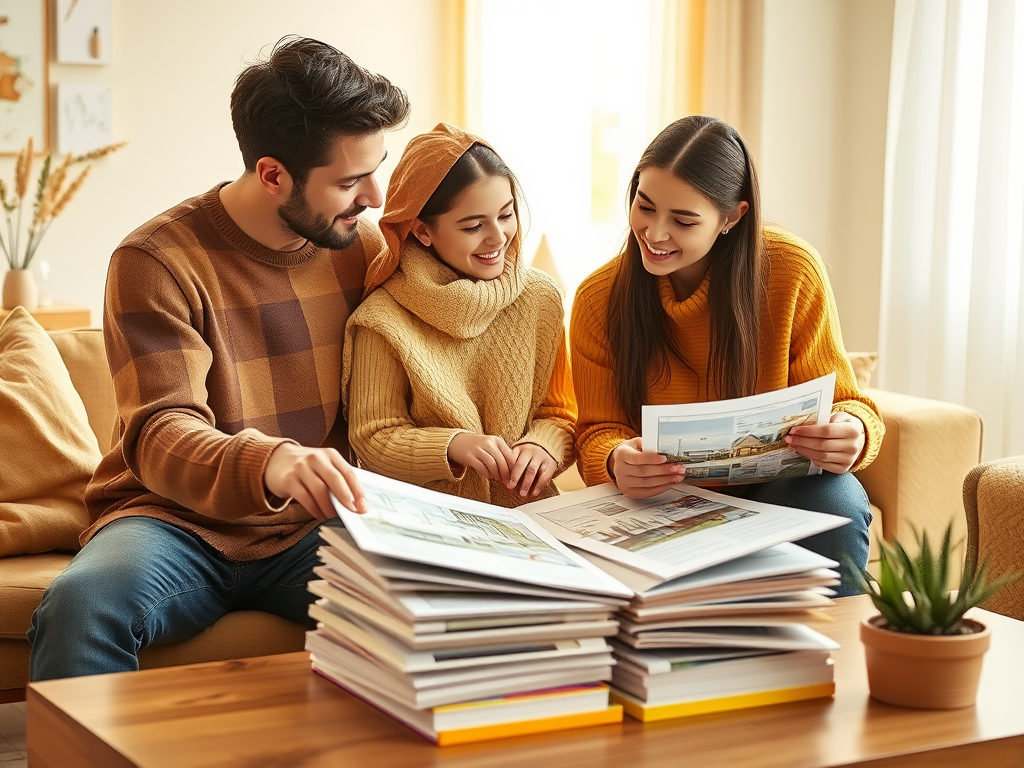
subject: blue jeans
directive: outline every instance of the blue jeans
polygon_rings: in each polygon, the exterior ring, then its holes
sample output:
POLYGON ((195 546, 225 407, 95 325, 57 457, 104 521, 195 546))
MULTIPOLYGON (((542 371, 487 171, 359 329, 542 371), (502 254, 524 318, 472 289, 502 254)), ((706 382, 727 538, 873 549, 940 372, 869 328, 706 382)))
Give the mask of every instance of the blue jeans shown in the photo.
POLYGON ((766 483, 752 485, 742 494, 744 498, 761 502, 837 515, 851 520, 848 524, 795 542, 807 549, 840 562, 841 584, 836 588, 838 597, 859 594, 853 587, 844 557, 848 556, 861 568, 866 567, 869 551, 869 527, 872 517, 866 493, 856 477, 849 472, 837 474, 822 471, 821 475, 776 480, 766 483))
POLYGON ((274 556, 250 562, 233 562, 205 543, 171 524, 143 516, 119 519, 105 526, 78 554, 48 588, 33 616, 27 636, 31 644, 30 677, 32 681, 139 669, 138 652, 153 643, 171 643, 193 637, 232 610, 263 610, 312 627, 306 608, 316 598, 305 589, 317 560, 319 537, 315 529, 290 548, 274 556))

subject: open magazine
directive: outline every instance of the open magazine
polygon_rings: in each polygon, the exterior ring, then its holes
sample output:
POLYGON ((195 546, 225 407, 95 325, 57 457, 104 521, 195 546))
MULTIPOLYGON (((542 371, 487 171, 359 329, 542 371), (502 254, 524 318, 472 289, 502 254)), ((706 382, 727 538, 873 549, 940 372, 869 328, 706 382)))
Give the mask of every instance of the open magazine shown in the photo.
POLYGON ((808 459, 791 448, 783 439, 795 426, 827 424, 830 418, 835 384, 835 373, 785 389, 743 398, 713 402, 675 405, 642 406, 642 442, 645 450, 661 453, 670 461, 686 464, 686 482, 691 485, 709 486, 757 483, 782 478, 820 474, 821 470, 808 459))
POLYGON ((538 521, 560 541, 611 562, 599 564, 636 591, 643 591, 663 582, 693 573, 786 542, 794 541, 846 524, 848 520, 837 516, 758 502, 717 493, 708 489, 679 485, 649 499, 638 500, 627 498, 614 484, 609 483, 528 504, 518 508, 538 521), (647 580, 630 578, 630 571, 648 575, 647 580))
POLYGON ((319 598, 308 610, 319 626, 306 637, 313 669, 440 743, 452 741, 437 720, 448 705, 480 707, 482 699, 521 694, 551 706, 544 710, 486 710, 494 729, 457 737, 462 741, 543 730, 558 730, 622 718, 611 697, 643 720, 826 696, 834 692, 829 651, 836 643, 804 624, 821 617, 837 578, 833 561, 787 543, 841 525, 845 518, 738 499, 705 489, 679 486, 646 501, 626 500, 613 485, 590 488, 510 510, 439 493, 357 470, 370 510, 362 516, 335 505, 346 528, 321 526, 321 562, 308 589, 319 598), (617 673, 624 652, 642 660, 662 649, 719 655, 704 662, 720 669, 688 675, 674 669, 664 680, 640 666, 617 673), (562 686, 589 686, 611 678, 612 690, 574 705, 562 701, 562 686), (725 665, 764 667, 755 690, 725 665), (813 664, 793 666, 801 651, 817 651, 813 664), (746 663, 748 653, 770 653, 772 659, 746 663), (605 641, 615 635, 615 650, 605 641))
POLYGON ((362 470, 355 469, 365 493, 369 512, 357 515, 334 502, 339 515, 360 550, 383 557, 448 568, 509 580, 588 593, 629 598, 632 591, 561 543, 530 517, 522 512, 440 493, 362 470))

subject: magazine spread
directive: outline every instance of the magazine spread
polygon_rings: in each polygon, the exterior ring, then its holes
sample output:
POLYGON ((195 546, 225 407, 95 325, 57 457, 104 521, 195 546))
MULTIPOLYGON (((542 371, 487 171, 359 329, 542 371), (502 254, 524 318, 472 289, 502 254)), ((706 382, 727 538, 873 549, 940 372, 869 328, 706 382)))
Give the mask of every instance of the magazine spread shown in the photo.
MULTIPOLYGON (((531 585, 507 579, 499 579, 452 569, 387 558, 360 551, 348 531, 341 527, 321 526, 318 535, 353 568, 339 571, 338 575, 353 574, 362 586, 361 591, 365 592, 375 585, 385 593, 395 595, 409 592, 420 593, 428 591, 497 593, 577 600, 582 597, 577 591, 531 585)), ((627 603, 626 598, 592 594, 586 594, 586 600, 614 606, 627 603)), ((323 561, 333 569, 337 558, 323 561)))
MULTIPOLYGON (((443 738, 445 731, 480 728, 524 721, 535 722, 539 719, 550 719, 554 721, 552 730, 558 730, 558 723, 577 713, 604 713, 608 704, 608 688, 600 683, 577 685, 549 690, 520 693, 428 709, 416 709, 398 701, 375 687, 356 680, 332 663, 313 656, 314 670, 376 707, 391 715, 442 745, 497 737, 512 734, 493 733, 448 742, 443 738)), ((527 733, 545 729, 531 728, 521 731, 527 733)), ((595 723, 613 721, 608 719, 595 719, 595 723)))
POLYGON ((767 580, 772 578, 807 574, 818 570, 839 568, 836 561, 809 551, 798 545, 787 542, 760 550, 747 555, 678 579, 667 582, 649 591, 647 595, 652 597, 665 593, 691 593, 701 590, 734 583, 767 580))
POLYGON ((513 643, 487 647, 455 650, 417 651, 408 648, 389 635, 354 617, 349 617, 349 621, 341 620, 336 624, 344 629, 340 632, 325 625, 307 634, 307 639, 314 634, 339 646, 359 652, 391 668, 394 673, 411 674, 430 671, 499 666, 512 662, 577 657, 604 658, 610 649, 604 638, 587 638, 542 642, 513 643))
POLYGON ((847 520, 838 516, 752 501, 682 484, 650 499, 636 500, 625 497, 614 484, 608 483, 560 496, 521 506, 518 510, 532 516, 560 541, 649 576, 649 580, 627 581, 620 568, 615 575, 638 591, 652 588, 655 584, 696 572, 781 543, 794 541, 846 524, 847 520))
POLYGON ((644 649, 669 648, 744 648, 764 650, 793 650, 812 649, 835 650, 840 647, 834 640, 802 624, 761 624, 763 625, 703 626, 656 630, 633 635, 623 630, 618 636, 621 641, 635 648, 644 649))
POLYGON ((642 443, 645 450, 659 452, 671 461, 686 464, 686 483, 693 485, 708 486, 759 483, 781 478, 820 474, 820 468, 788 446, 784 438, 792 428, 804 425, 821 425, 829 423, 834 392, 835 373, 784 389, 743 398, 705 403, 647 406, 642 407, 642 443))
POLYGON ((355 469, 366 495, 369 512, 357 515, 334 502, 340 518, 361 550, 386 557, 445 567, 457 562, 460 570, 506 579, 597 594, 631 597, 632 591, 566 547, 528 516, 515 509, 507 509, 443 494, 358 469, 355 469))
POLYGON ((422 709, 507 694, 601 681, 611 677, 612 660, 610 654, 602 662, 592 663, 588 658, 557 660, 552 664, 536 663, 506 672, 500 669, 486 668, 482 671, 426 673, 414 676, 396 676, 363 655, 325 642, 309 649, 320 662, 336 668, 348 679, 368 685, 407 706, 422 709))

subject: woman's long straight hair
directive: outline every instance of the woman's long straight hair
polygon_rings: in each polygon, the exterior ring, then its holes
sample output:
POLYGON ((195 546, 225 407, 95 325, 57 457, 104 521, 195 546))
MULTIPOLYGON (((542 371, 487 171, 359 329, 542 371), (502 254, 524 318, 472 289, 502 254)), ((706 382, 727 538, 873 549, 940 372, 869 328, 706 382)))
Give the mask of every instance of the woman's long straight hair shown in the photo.
MULTIPOLYGON (((755 170, 747 147, 736 130, 714 117, 690 116, 671 123, 654 140, 644 152, 630 182, 627 205, 632 208, 642 170, 649 168, 667 169, 705 196, 724 216, 743 200, 750 205, 747 211, 727 235, 719 235, 706 258, 709 281, 709 349, 706 400, 746 396, 756 392, 760 317, 763 296, 762 253, 763 249, 759 193, 755 170)), ((646 401, 649 377, 657 371, 659 377, 667 375, 670 355, 693 370, 678 348, 660 299, 657 278, 645 270, 637 237, 631 230, 619 258, 617 271, 611 290, 607 318, 615 385, 620 403, 635 430, 640 431, 641 407, 646 401)))

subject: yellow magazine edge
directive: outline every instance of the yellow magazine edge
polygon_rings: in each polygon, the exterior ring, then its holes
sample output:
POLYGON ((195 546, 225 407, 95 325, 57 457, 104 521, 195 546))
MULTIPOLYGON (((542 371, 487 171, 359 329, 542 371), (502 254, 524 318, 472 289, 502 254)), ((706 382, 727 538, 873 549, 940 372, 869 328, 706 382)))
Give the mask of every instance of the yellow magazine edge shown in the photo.
POLYGON ((673 704, 648 706, 631 696, 613 688, 610 695, 611 701, 622 706, 630 717, 643 722, 652 722, 706 714, 821 698, 829 698, 835 695, 835 682, 814 685, 788 688, 673 704))
POLYGON ((526 692, 520 692, 498 695, 489 698, 465 702, 435 706, 431 709, 436 713, 470 709, 486 708, 488 706, 508 703, 512 700, 535 699, 542 699, 546 700, 555 697, 577 695, 583 691, 598 690, 611 690, 607 683, 583 683, 574 685, 568 685, 553 689, 548 689, 526 692))
POLYGON ((502 724, 450 730, 438 732, 436 742, 439 747, 443 747, 524 735, 544 733, 605 724, 621 723, 623 719, 623 706, 614 704, 605 709, 570 715, 511 722, 502 724))

